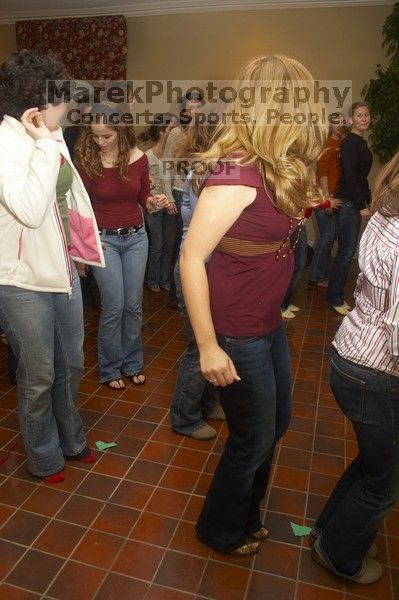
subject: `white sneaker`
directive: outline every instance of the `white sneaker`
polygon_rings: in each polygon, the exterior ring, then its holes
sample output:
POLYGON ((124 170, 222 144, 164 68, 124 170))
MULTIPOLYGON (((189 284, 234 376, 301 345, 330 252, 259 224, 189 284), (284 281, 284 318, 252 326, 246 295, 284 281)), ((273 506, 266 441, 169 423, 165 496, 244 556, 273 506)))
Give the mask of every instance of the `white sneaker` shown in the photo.
POLYGON ((350 311, 345 304, 341 304, 343 305, 338 305, 334 306, 334 304, 332 307, 335 311, 341 315, 346 316, 350 311))
POLYGON ((286 310, 282 311, 281 312, 283 319, 292 319, 296 316, 294 312, 292 312, 287 308, 286 310))
POLYGON ((289 304, 287 308, 287 310, 292 312, 296 312, 301 310, 300 307, 295 306, 297 305, 289 304))

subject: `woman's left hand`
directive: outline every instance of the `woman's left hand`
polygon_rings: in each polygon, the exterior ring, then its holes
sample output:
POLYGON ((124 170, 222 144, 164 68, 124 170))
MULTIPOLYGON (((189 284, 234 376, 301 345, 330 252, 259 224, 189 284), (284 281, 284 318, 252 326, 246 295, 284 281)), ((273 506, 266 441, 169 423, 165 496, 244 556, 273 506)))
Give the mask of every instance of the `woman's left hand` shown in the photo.
POLYGON ((86 264, 75 261, 75 265, 77 269, 80 278, 85 277, 87 276, 87 272, 89 267, 86 264))

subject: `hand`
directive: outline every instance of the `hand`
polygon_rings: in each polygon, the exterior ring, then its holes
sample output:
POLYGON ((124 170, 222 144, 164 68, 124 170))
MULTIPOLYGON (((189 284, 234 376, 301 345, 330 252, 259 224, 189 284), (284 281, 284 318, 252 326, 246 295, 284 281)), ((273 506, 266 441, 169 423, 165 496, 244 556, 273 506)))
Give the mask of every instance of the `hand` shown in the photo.
POLYGON ((26 131, 34 140, 43 139, 51 139, 51 134, 49 130, 45 124, 42 116, 38 108, 30 108, 23 113, 21 117, 21 121, 26 131))
POLYGON ((168 214, 171 215, 177 215, 177 208, 175 203, 170 202, 166 210, 167 210, 168 214))
POLYGON ((330 197, 327 199, 330 201, 331 209, 336 209, 342 206, 342 200, 338 198, 330 197))
POLYGON ((168 199, 165 194, 157 194, 153 196, 153 200, 155 204, 156 210, 159 210, 164 208, 168 208, 168 207, 170 203, 168 199))
POLYGON ((236 381, 240 381, 241 380, 230 357, 218 345, 210 349, 204 350, 200 353, 200 364, 202 373, 206 380, 216 386, 224 387, 236 381))
POLYGON ((81 277, 82 278, 87 276, 87 273, 89 268, 86 264, 75 261, 75 265, 77 269, 80 278, 81 277))
POLYGON ((368 207, 361 209, 360 212, 361 217, 368 218, 370 218, 371 214, 371 213, 368 207))

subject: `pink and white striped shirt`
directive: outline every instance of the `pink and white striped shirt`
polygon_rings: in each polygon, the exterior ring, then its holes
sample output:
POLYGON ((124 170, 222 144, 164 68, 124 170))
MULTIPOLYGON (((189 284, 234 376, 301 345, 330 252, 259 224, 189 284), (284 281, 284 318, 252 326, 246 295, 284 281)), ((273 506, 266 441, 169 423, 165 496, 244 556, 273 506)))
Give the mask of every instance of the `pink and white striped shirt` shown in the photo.
POLYGON ((361 239, 359 250, 359 264, 360 270, 354 295, 356 306, 344 319, 332 343, 342 357, 358 364, 394 375, 399 377, 399 217, 387 218, 376 212, 370 219, 361 239))

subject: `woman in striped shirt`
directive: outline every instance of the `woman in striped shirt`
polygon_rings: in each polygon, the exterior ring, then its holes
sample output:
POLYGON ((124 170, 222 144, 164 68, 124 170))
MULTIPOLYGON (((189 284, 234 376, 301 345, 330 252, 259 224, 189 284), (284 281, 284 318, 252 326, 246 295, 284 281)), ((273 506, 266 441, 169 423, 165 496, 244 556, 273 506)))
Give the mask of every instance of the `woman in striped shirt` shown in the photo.
POLYGON ((378 177, 371 210, 373 214, 361 239, 359 259, 360 273, 355 292, 356 306, 344 320, 334 339, 330 384, 337 402, 347 418, 351 421, 357 438, 358 454, 343 474, 312 530, 313 560, 340 576, 361 583, 373 583, 382 576, 381 565, 375 560, 376 550, 373 542, 381 522, 399 497, 399 246, 399 152, 385 167, 378 177))

